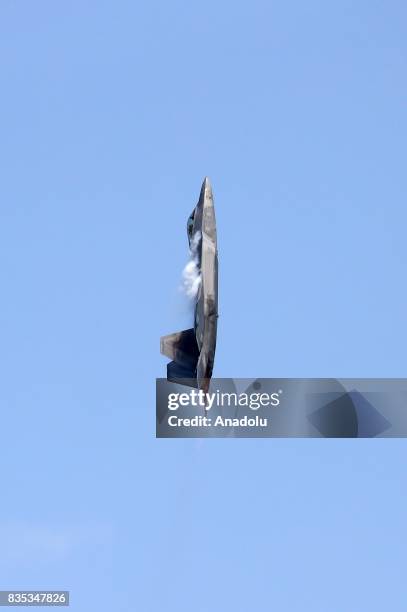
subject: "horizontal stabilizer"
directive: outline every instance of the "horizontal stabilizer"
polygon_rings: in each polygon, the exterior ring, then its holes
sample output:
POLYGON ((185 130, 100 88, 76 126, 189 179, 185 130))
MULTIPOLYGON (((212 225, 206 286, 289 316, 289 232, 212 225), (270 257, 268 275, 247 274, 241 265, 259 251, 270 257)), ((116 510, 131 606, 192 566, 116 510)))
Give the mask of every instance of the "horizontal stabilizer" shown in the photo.
POLYGON ((189 368, 174 361, 167 364, 167 380, 171 382, 196 388, 198 388, 198 386, 195 369, 189 368))

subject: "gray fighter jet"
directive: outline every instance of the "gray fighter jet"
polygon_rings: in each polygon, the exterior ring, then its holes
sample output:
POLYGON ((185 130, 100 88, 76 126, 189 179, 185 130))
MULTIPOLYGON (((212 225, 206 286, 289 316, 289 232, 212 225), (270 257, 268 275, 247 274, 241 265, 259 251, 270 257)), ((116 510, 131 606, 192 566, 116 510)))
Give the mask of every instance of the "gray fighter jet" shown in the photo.
POLYGON ((190 249, 194 256, 200 276, 200 282, 195 304, 193 328, 178 332, 162 337, 160 342, 162 354, 173 360, 167 366, 167 377, 168 381, 186 385, 207 391, 209 386, 213 368, 216 344, 218 309, 218 267, 216 225, 212 191, 209 179, 206 177, 202 185, 198 203, 189 217, 187 224, 187 232, 190 249))

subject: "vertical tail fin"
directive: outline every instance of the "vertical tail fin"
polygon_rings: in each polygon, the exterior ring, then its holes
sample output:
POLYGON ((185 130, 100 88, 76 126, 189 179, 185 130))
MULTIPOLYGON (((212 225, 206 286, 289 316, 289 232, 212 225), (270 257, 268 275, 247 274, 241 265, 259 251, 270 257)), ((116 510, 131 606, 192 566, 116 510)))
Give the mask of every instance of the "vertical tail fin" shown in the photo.
POLYGON ((190 329, 168 335, 161 338, 160 343, 161 353, 173 360, 167 366, 167 380, 194 387, 197 387, 196 374, 196 370, 199 356, 199 352, 194 329, 190 329))

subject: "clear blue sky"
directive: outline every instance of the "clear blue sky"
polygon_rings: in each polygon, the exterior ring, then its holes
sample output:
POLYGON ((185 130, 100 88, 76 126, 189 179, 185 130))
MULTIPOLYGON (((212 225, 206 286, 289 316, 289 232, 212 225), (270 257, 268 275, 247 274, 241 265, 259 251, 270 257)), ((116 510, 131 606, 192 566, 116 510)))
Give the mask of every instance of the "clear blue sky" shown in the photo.
POLYGON ((185 226, 205 174, 212 179, 217 214, 220 270, 220 312, 216 376, 406 376, 406 275, 407 10, 405 2, 392 0, 204 2, 2 1, 0 9, 1 132, 0 231, 0 415, 0 588, 71 589, 72 610, 106 612, 248 612, 403 612, 406 608, 406 443, 402 440, 155 440, 154 378, 164 375, 166 359, 159 355, 159 336, 187 326, 187 314, 177 289, 187 254, 185 226))

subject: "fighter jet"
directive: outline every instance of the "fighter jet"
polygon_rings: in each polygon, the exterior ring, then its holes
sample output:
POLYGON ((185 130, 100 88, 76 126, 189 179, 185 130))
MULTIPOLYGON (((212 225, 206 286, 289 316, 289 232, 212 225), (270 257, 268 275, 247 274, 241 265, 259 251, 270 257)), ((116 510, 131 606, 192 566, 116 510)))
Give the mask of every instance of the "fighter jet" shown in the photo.
POLYGON ((187 221, 187 233, 190 249, 194 254, 200 277, 200 282, 194 310, 194 327, 189 329, 161 337, 160 343, 161 353, 173 360, 167 364, 167 380, 173 382, 208 391, 213 369, 216 344, 218 309, 218 266, 216 225, 212 191, 209 179, 205 178, 201 188, 199 200, 187 221))

